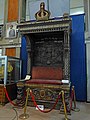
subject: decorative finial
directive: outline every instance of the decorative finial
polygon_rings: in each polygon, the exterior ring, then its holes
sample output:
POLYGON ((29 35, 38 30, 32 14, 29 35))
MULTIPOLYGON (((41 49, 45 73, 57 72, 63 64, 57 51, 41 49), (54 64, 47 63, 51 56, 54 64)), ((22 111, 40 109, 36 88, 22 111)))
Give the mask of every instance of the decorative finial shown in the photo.
POLYGON ((40 9, 35 15, 35 17, 37 21, 46 20, 48 20, 50 16, 50 12, 46 10, 45 9, 45 3, 43 2, 42 1, 40 5, 40 9))
POLYGON ((69 14, 70 13, 64 13, 63 16, 64 21, 65 20, 70 19, 69 14))

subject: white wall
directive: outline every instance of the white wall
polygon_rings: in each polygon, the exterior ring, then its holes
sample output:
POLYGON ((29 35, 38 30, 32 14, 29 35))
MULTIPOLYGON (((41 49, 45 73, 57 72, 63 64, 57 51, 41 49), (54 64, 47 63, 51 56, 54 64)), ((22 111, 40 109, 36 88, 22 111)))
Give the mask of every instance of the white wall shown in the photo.
MULTIPOLYGON (((51 17, 58 16, 58 12, 60 17, 60 14, 62 17, 63 12, 63 8, 66 9, 67 8, 71 8, 67 11, 69 11, 71 15, 74 14, 80 14, 84 13, 84 0, 60 0, 62 1, 58 0, 60 1, 57 0, 50 0, 49 1, 48 3, 51 4, 49 6, 49 10, 50 8, 52 15, 51 13, 51 17), (62 3, 60 4, 60 5, 56 3, 59 3, 60 2, 62 3), (62 4, 63 3, 64 3, 64 7, 62 4), (55 2, 57 1, 58 1, 58 2, 55 2), (54 1, 54 5, 53 3, 54 1), (55 9, 56 7, 56 11, 55 9)), ((31 12, 29 6, 31 6, 32 6, 34 2, 41 3, 39 2, 43 1, 47 4, 47 1, 49 0, 30 0, 26 0, 26 20, 30 20, 30 18, 33 19, 35 19, 34 16, 32 17, 31 13, 32 15, 32 9, 31 12), (31 1, 31 5, 30 4, 31 1)), ((34 15, 36 13, 34 11, 37 9, 39 9, 37 5, 39 4, 36 4, 36 6, 33 10, 34 15)), ((45 6, 47 6, 48 8, 48 5, 45 6)))
POLYGON ((70 14, 79 14, 84 13, 84 0, 70 0, 70 14))
POLYGON ((72 8, 84 6, 84 1, 82 0, 70 0, 70 8, 72 8))
POLYGON ((33 20, 36 18, 34 16, 37 11, 39 11, 40 7, 40 3, 43 2, 45 2, 45 9, 50 11, 51 13, 51 17, 50 15, 51 19, 53 17, 61 16, 64 14, 62 13, 68 12, 66 13, 70 13, 70 0, 26 0, 26 20, 33 20))

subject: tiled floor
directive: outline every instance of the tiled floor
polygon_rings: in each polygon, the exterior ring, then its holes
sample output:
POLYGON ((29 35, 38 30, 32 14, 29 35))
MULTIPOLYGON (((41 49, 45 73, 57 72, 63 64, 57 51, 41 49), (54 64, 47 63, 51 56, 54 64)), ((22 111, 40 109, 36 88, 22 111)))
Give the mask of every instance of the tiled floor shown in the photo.
MULTIPOLYGON (((42 113, 35 109, 35 107, 27 107, 27 112, 25 113, 29 114, 29 118, 26 120, 62 120, 66 117, 64 115, 59 113, 59 110, 54 110, 48 113, 42 113)), ((19 116, 22 114, 23 114, 24 110, 23 109, 13 108, 15 109, 11 108, 14 107, 9 103, 4 106, 0 106, 0 120, 20 120, 19 116)), ((80 110, 81 111, 77 112, 72 111, 70 116, 69 114, 68 117, 68 118, 72 120, 90 120, 90 103, 78 102, 77 105, 78 108, 80 108, 80 110)))

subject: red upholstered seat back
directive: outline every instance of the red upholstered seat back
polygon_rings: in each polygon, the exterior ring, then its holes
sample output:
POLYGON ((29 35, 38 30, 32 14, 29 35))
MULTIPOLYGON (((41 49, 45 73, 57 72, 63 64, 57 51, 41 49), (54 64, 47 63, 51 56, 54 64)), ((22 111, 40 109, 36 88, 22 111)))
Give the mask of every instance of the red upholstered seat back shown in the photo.
POLYGON ((32 70, 32 79, 43 79, 56 80, 61 80, 63 76, 63 73, 62 68, 58 68, 54 67, 56 68, 52 67, 33 67, 32 70))

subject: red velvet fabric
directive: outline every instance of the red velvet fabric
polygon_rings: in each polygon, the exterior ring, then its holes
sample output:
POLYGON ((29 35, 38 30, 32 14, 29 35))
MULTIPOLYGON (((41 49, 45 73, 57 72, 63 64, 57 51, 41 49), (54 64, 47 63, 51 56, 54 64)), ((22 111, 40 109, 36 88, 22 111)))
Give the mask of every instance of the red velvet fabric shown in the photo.
POLYGON ((55 81, 58 80, 62 80, 63 76, 63 73, 62 68, 46 67, 33 67, 32 70, 32 79, 42 79, 55 80, 55 81))
POLYGON ((26 81, 26 84, 49 84, 62 85, 63 84, 60 80, 56 81, 58 80, 48 80, 42 79, 44 80, 40 79, 32 79, 28 81, 26 81))

